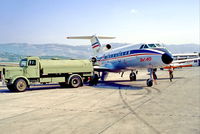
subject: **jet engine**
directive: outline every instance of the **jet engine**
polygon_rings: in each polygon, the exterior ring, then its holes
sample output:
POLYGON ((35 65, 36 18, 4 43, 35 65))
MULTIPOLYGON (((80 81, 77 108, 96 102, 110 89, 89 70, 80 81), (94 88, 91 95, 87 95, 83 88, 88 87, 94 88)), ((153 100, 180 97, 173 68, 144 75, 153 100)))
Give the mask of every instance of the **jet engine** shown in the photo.
POLYGON ((107 50, 111 49, 111 45, 110 44, 106 44, 106 46, 107 50))
POLYGON ((103 46, 103 51, 106 51, 111 49, 111 45, 109 44, 107 44, 103 46))
POLYGON ((92 63, 96 63, 97 59, 96 57, 92 57, 91 59, 92 63))

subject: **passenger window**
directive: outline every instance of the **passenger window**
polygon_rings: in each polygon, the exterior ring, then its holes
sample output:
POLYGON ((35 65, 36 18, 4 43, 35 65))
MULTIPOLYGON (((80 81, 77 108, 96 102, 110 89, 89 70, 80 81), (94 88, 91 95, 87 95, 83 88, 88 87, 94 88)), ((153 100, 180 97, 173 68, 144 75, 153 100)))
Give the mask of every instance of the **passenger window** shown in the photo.
POLYGON ((28 65, 31 66, 35 66, 36 64, 36 60, 29 60, 29 61, 28 65))

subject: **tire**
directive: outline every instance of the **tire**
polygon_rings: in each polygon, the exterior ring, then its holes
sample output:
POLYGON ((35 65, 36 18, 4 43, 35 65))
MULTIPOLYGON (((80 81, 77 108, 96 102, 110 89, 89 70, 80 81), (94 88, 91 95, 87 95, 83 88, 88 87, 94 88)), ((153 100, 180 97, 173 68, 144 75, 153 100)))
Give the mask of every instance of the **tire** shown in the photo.
POLYGON ((85 82, 85 83, 89 81, 88 77, 84 77, 83 81, 85 82))
POLYGON ((26 90, 28 86, 27 87, 27 82, 23 79, 19 78, 21 79, 17 79, 14 83, 14 88, 16 92, 22 92, 26 90))
POLYGON ((97 74, 94 74, 94 75, 90 81, 89 84, 90 86, 97 85, 99 80, 99 78, 97 74))
POLYGON ((82 78, 80 76, 76 75, 75 75, 70 78, 70 82, 69 83, 70 87, 77 88, 82 85, 82 78))
POLYGON ((8 87, 9 91, 13 92, 17 92, 16 91, 13 85, 7 85, 7 89, 8 87))
POLYGON ((147 79, 147 86, 150 87, 153 85, 153 80, 149 79, 147 79))
POLYGON ((129 75, 130 81, 136 81, 136 74, 134 73, 130 73, 130 77, 129 75))

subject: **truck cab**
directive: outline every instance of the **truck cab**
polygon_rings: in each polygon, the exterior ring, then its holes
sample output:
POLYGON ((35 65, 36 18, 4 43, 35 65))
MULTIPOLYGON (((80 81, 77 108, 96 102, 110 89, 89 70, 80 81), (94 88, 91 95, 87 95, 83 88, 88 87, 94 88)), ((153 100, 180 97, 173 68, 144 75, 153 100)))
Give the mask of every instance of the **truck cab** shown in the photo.
POLYGON ((39 66, 39 59, 40 61, 39 57, 29 57, 22 59, 20 62, 20 67, 23 68, 24 76, 26 76, 28 78, 38 78, 40 77, 39 66))

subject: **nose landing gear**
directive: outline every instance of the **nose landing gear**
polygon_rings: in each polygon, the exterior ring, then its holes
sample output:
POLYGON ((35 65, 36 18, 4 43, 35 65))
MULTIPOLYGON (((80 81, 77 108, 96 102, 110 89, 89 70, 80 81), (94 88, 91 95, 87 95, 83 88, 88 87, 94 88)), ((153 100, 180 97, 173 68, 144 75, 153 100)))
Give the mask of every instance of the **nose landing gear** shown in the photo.
POLYGON ((148 72, 150 72, 150 77, 151 78, 147 79, 146 83, 148 87, 154 86, 153 85, 153 76, 152 78, 153 72, 153 68, 148 68, 148 72))
POLYGON ((148 78, 146 82, 147 86, 151 87, 153 85, 153 81, 150 77, 149 80, 148 78))

